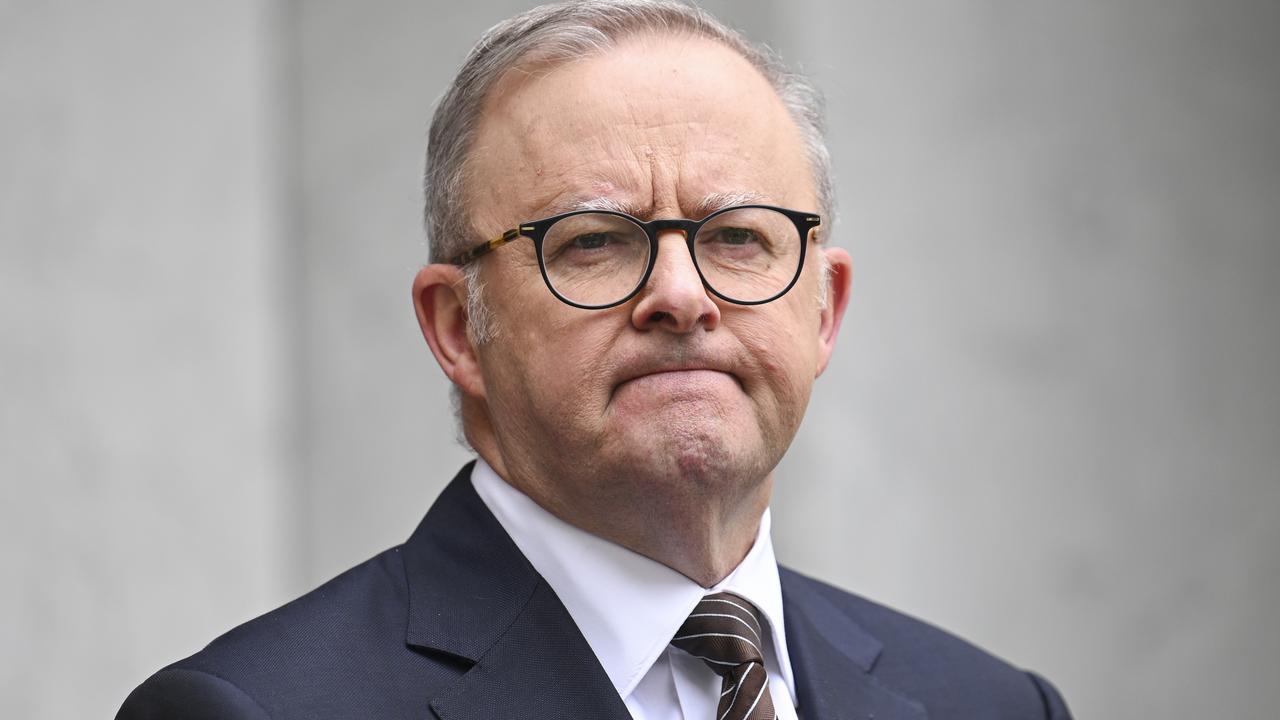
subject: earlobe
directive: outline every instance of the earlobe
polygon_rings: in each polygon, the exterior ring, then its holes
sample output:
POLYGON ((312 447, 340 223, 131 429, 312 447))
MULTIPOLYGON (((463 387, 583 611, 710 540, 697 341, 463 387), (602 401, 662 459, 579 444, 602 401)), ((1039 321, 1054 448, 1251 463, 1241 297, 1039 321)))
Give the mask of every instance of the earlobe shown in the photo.
POLYGON ((825 253, 828 269, 827 293, 825 306, 821 312, 821 316, 818 337, 818 361, 815 377, 821 375, 828 365, 848 303, 851 290, 852 274, 852 259, 844 249, 835 247, 825 247, 820 250, 825 253))
POLYGON ((461 270, 455 266, 446 264, 431 264, 422 268, 415 277, 412 290, 415 310, 423 336, 444 373, 466 395, 484 397, 484 387, 476 352, 468 334, 466 283, 461 270))

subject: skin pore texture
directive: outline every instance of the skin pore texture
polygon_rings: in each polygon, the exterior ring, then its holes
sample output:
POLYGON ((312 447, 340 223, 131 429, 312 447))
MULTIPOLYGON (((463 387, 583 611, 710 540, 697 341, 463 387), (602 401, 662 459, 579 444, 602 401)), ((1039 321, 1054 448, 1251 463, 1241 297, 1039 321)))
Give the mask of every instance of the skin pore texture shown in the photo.
MULTIPOLYGON (((490 341, 476 346, 467 330, 466 287, 459 268, 438 263, 422 268, 414 282, 414 301, 424 335, 445 374, 461 389, 464 431, 473 448, 508 482, 564 521, 663 563, 707 588, 725 577, 749 551, 770 498, 774 468, 795 436, 815 379, 827 365, 847 302, 852 268, 847 252, 811 243, 800 281, 786 296, 762 306, 737 306, 712 297, 703 287, 681 234, 663 234, 654 271, 646 287, 626 304, 605 310, 579 310, 555 300, 539 274, 533 243, 522 238, 480 259, 477 271, 498 330, 490 341), (832 272, 825 305, 818 299, 822 252, 832 272)), ((640 35, 600 55, 549 67, 533 66, 510 72, 490 91, 471 153, 467 199, 476 234, 469 243, 585 203, 607 202, 643 219, 704 216, 709 199, 746 195, 760 202, 805 211, 819 208, 799 131, 768 83, 746 60, 716 41, 693 37, 640 35)))

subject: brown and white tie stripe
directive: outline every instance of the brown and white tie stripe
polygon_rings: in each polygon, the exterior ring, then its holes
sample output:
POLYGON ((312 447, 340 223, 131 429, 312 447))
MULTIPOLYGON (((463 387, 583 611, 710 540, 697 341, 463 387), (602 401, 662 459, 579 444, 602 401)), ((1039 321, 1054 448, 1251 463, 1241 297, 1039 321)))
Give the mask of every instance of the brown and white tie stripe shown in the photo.
POLYGON ((716 720, 775 720, 775 713, 768 688, 767 676, 763 661, 763 633, 756 608, 742 597, 729 593, 716 593, 704 597, 677 632, 670 644, 701 659, 723 679, 716 720))

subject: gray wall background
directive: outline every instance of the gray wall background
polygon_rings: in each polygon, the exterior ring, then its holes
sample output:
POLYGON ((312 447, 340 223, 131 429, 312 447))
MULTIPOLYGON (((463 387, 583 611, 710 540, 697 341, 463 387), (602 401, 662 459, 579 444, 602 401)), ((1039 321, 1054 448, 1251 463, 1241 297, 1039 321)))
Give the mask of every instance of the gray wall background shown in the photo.
MULTIPOLYGON (((818 385, 805 425, 779 472, 775 530, 782 561, 945 626, 1057 682, 1080 718, 1271 718, 1280 699, 1280 469, 1280 141, 1280 5, 1266 0, 1136 0, 790 3, 717 1, 708 6, 806 68, 827 92, 841 206, 837 237, 856 259, 855 294, 834 364, 818 385)), ((425 254, 419 228, 418 174, 431 105, 479 32, 526 3, 333 2, 0 2, 0 717, 107 717, 146 674, 406 536, 466 454, 453 443, 445 382, 416 331, 408 283, 425 254)))

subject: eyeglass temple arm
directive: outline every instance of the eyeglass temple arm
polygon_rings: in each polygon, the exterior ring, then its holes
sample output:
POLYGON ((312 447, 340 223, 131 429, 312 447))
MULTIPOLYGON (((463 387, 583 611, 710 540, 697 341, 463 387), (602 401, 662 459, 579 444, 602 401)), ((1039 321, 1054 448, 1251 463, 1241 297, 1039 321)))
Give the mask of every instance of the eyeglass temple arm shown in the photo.
POLYGON ((533 230, 530 226, 510 229, 499 235, 451 258, 448 263, 458 266, 463 266, 492 251, 522 236, 523 232, 533 230))

